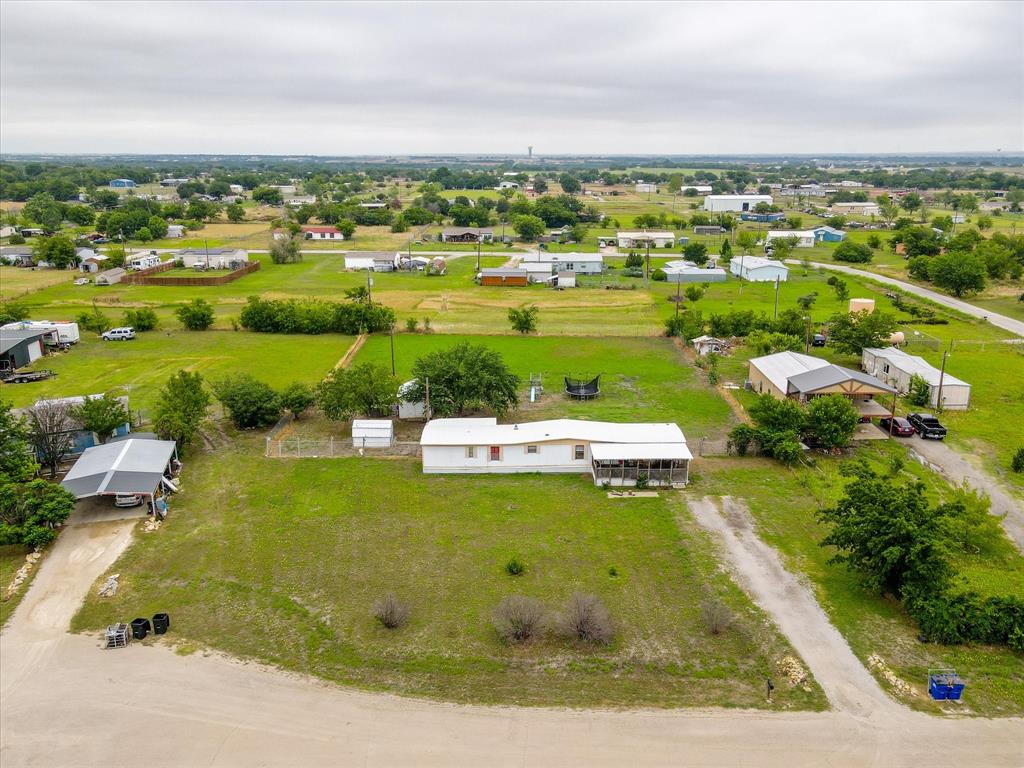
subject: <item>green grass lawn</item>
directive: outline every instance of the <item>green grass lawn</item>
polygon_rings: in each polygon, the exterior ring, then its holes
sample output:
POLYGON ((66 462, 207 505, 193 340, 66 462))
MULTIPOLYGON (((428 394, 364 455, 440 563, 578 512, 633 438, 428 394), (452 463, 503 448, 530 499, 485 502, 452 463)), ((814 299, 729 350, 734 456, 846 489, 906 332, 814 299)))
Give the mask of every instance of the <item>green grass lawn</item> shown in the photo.
MULTIPOLYGON (((790 470, 761 459, 731 459, 703 461, 693 491, 742 497, 748 503, 756 521, 759 535, 782 552, 789 568, 807 575, 823 608, 863 662, 877 653, 895 673, 918 690, 918 696, 902 699, 911 706, 933 712, 940 710, 925 694, 927 669, 954 666, 968 682, 964 703, 971 713, 997 717, 1024 714, 1024 659, 1008 649, 984 646, 944 646, 917 642, 917 627, 896 601, 864 590, 853 574, 841 566, 827 564, 831 552, 817 545, 828 529, 814 517, 818 509, 833 502, 842 483, 835 460, 817 459, 817 468, 790 470)), ((969 586, 984 594, 1024 594, 1024 559, 1008 544, 1000 554, 986 557, 959 555, 958 564, 969 586)), ((908 460, 903 473, 906 479, 923 478, 934 496, 944 488, 941 479, 908 460)), ((873 444, 860 450, 880 467, 890 453, 904 453, 901 445, 873 444)), ((892 687, 879 677, 882 687, 892 687)))
POLYGON ((58 376, 41 382, 25 384, 0 384, 0 398, 20 407, 30 405, 40 398, 95 394, 119 388, 130 388, 131 408, 149 411, 157 400, 160 389, 171 375, 182 369, 201 373, 206 379, 236 372, 248 372, 274 387, 282 387, 296 380, 315 384, 342 358, 352 342, 352 337, 331 334, 320 336, 292 336, 223 331, 190 332, 178 330, 156 331, 139 334, 130 342, 105 342, 87 334, 67 353, 48 356, 36 363, 35 367, 53 370, 58 376))
POLYGON ((0 266, 0 300, 10 300, 42 289, 51 286, 72 283, 74 279, 81 276, 79 272, 45 269, 31 269, 8 266, 0 266))
MULTIPOLYGON (((731 426, 733 417, 727 405, 707 383, 703 374, 687 362, 669 340, 653 338, 580 338, 569 340, 552 337, 497 336, 465 337, 433 334, 400 334, 395 336, 396 370, 401 378, 408 377, 416 360, 428 352, 448 347, 465 340, 482 343, 500 352, 512 371, 521 378, 520 411, 513 419, 521 421, 566 417, 614 421, 676 421, 690 440, 702 435, 721 435, 731 426), (590 402, 570 401, 564 395, 564 377, 590 377, 602 374, 602 396, 590 402), (528 381, 531 373, 542 375, 545 391, 540 401, 534 404, 528 403, 528 381)), ((387 337, 371 337, 357 355, 354 362, 374 361, 390 365, 390 346, 387 337)))
MULTIPOLYGON (((23 582, 19 589, 8 596, 7 588, 11 583, 16 573, 25 563, 28 552, 23 545, 2 545, 0 549, 0 627, 4 626, 17 607, 31 583, 31 576, 23 582)), ((32 576, 36 570, 33 567, 32 576)))
POLYGON ((582 706, 714 706, 820 710, 825 704, 819 687, 780 685, 772 704, 764 699, 763 682, 793 650, 720 569, 707 539, 691 520, 677 492, 644 499, 610 499, 587 478, 572 476, 424 476, 416 459, 264 460, 260 438, 245 438, 214 455, 193 454, 185 468, 184 491, 172 501, 170 521, 157 534, 140 537, 114 567, 122 582, 117 598, 101 600, 91 591, 72 628, 97 631, 119 617, 169 612, 174 622, 170 639, 213 648, 350 685, 464 702, 582 706), (598 649, 549 638, 520 648, 502 644, 490 624, 496 605, 507 595, 524 593, 556 609, 575 591, 594 593, 606 603, 617 628, 613 644, 598 649), (370 614, 373 603, 390 590, 412 605, 410 624, 394 632, 381 628, 370 614), (700 599, 714 594, 735 611, 735 625, 719 636, 708 635, 700 616, 700 599), (526 564, 525 575, 510 578, 503 566, 514 555, 526 564))

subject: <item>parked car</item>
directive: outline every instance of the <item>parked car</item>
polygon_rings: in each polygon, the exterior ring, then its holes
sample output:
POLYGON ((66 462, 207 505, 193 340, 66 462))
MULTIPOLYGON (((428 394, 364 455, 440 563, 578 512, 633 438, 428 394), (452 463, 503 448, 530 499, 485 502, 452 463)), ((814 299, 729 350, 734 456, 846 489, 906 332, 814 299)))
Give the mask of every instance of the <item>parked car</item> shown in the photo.
POLYGON ((827 338, 822 334, 817 333, 813 335, 811 345, 814 347, 822 347, 826 346, 827 338))
POLYGON ((135 330, 131 327, 116 327, 118 328, 113 328, 101 334, 102 340, 130 340, 135 338, 135 330))
POLYGON ((116 494, 114 503, 115 507, 134 507, 139 506, 145 502, 141 494, 116 494))
POLYGON ((901 417, 890 418, 886 417, 879 420, 879 426, 885 431, 895 436, 904 437, 914 436, 915 432, 913 425, 905 418, 901 417))
POLYGON ((922 413, 912 413, 907 415, 907 419, 919 435, 924 439, 933 439, 942 440, 947 434, 947 429, 939 421, 936 417, 930 414, 922 413))
POLYGON ((82 277, 74 280, 74 285, 79 286, 88 284, 92 281, 87 277, 82 277))

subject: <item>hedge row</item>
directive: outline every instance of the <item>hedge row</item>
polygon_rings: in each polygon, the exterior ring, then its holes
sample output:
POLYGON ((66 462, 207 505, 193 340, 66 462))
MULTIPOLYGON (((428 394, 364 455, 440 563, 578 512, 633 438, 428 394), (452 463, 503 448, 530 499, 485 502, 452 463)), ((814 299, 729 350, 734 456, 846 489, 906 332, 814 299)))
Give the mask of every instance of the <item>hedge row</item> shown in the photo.
POLYGON ((971 642, 1006 645, 1017 651, 1024 651, 1024 600, 1011 596, 982 598, 974 592, 955 594, 947 592, 927 592, 923 591, 905 596, 905 605, 925 636, 930 640, 946 644, 959 644, 971 642))
POLYGON ((249 331, 270 333, 306 334, 338 333, 352 335, 364 332, 376 332, 390 329, 396 323, 394 310, 376 303, 362 302, 332 302, 294 299, 284 300, 268 300, 250 296, 240 316, 241 325, 249 331))

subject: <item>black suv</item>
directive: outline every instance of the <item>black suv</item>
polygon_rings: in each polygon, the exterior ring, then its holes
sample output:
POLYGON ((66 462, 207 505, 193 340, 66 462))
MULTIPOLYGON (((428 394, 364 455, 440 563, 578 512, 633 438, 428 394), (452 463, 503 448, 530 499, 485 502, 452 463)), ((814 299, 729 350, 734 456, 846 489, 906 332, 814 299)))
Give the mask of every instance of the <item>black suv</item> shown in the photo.
POLYGON ((942 440, 947 434, 947 429, 940 423, 936 417, 930 414, 920 413, 912 413, 907 415, 907 419, 914 428, 917 433, 924 439, 933 439, 942 440))

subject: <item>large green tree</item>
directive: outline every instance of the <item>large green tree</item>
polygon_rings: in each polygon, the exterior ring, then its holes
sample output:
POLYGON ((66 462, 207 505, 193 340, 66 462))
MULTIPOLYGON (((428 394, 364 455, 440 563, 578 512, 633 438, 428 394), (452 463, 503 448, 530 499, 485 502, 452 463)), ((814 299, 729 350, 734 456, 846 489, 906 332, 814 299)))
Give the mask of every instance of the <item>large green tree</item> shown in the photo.
POLYGON ((24 419, 13 411, 10 403, 0 401, 0 484, 28 482, 36 473, 39 468, 33 455, 30 440, 30 430, 24 419))
POLYGON ((860 420, 860 416, 850 399, 840 394, 832 394, 811 399, 806 410, 805 431, 814 437, 820 447, 827 450, 834 450, 848 446, 860 420))
POLYGON ((518 377, 512 373, 499 353, 485 345, 462 342, 446 349, 432 352, 418 359, 412 369, 416 382, 409 394, 411 401, 425 400, 427 382, 429 382, 430 405, 434 414, 443 417, 462 415, 469 410, 486 408, 501 416, 518 406, 518 377))
POLYGON ((27 547, 40 548, 52 542, 56 535, 55 528, 65 522, 74 508, 75 496, 60 486, 42 479, 36 479, 26 483, 0 483, 0 545, 21 544, 27 547))
POLYGON ((897 327, 896 319, 892 314, 881 312, 860 312, 834 314, 829 320, 829 344, 841 352, 859 357, 865 347, 875 347, 887 345, 890 337, 897 327))
POLYGON ((82 426, 86 430, 96 434, 101 443, 105 443, 113 433, 115 429, 129 421, 129 415, 127 410, 116 395, 108 392, 98 397, 86 397, 81 404, 72 407, 71 414, 82 426))
POLYGON ((956 252, 950 252, 933 257, 928 266, 928 274, 931 281, 936 285, 947 290, 957 297, 983 290, 985 286, 986 265, 982 259, 972 253, 956 252))
POLYGON ((210 403, 210 396, 203 384, 202 376, 198 373, 181 370, 170 378, 160 393, 154 413, 153 421, 155 430, 162 439, 176 440, 180 452, 188 445, 196 434, 210 403))
POLYGON ((397 399, 398 381, 385 366, 377 363, 363 363, 351 368, 338 368, 330 372, 317 388, 317 402, 321 411, 329 418, 337 420, 347 420, 357 415, 378 416, 388 414, 392 405, 397 399))

